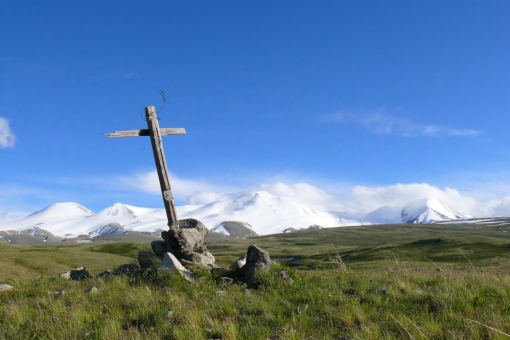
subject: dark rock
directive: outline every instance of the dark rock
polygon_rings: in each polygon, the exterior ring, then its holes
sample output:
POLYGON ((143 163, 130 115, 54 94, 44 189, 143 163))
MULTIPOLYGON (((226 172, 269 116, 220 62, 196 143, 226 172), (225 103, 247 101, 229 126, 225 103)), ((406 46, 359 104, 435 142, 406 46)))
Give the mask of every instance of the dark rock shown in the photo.
POLYGON ((160 260, 159 256, 149 252, 142 250, 138 252, 138 262, 141 268, 150 268, 156 266, 160 261, 160 260))
POLYGON ((69 271, 60 275, 61 277, 65 279, 78 280, 83 280, 91 277, 89 273, 86 269, 85 267, 80 267, 73 270, 69 271))
POLYGON ((264 250, 260 248, 255 245, 251 245, 247 250, 246 263, 244 267, 244 282, 247 284, 248 288, 252 288, 256 286, 257 282, 256 277, 258 273, 269 271, 270 269, 271 262, 269 254, 264 250))
POLYGON ((179 221, 179 229, 175 229, 173 228, 167 231, 163 231, 161 235, 169 247, 171 253, 175 254, 178 258, 184 255, 188 255, 199 250, 203 250, 204 245, 204 241, 208 233, 208 231, 204 224, 197 220, 192 218, 179 221))
POLYGON ((159 256, 162 259, 165 253, 170 251, 170 249, 168 245, 165 241, 157 240, 151 242, 151 247, 154 253, 155 254, 159 256))
POLYGON ((138 265, 134 264, 122 264, 124 265, 120 265, 115 271, 115 274, 128 274, 135 275, 139 272, 137 271, 141 268, 138 265))
POLYGON ((114 271, 112 269, 108 269, 108 270, 102 272, 95 277, 99 278, 103 278, 103 279, 107 277, 115 275, 114 271))

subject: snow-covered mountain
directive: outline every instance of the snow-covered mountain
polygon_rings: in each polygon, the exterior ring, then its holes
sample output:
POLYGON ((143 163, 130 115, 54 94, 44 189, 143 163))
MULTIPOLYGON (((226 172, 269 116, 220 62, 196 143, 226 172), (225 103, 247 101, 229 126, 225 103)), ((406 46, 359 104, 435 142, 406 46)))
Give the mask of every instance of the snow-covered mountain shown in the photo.
MULTIPOLYGON (((248 234, 253 231, 259 235, 279 233, 288 228, 306 228, 311 225, 319 225, 323 228, 363 224, 359 221, 353 220, 346 220, 326 212, 316 211, 292 199, 274 196, 264 191, 258 191, 237 195, 231 195, 206 205, 185 205, 177 208, 179 219, 195 218, 201 221, 210 229, 226 233, 233 233, 226 230, 234 225, 224 223, 235 221, 244 225, 248 234)), ((25 218, 10 222, 1 222, 0 230, 22 231, 36 227, 61 237, 71 238, 83 235, 89 237, 133 231, 140 232, 151 232, 167 229, 165 209, 153 209, 136 207, 120 203, 115 204, 95 214, 90 210, 77 203, 68 202, 54 204, 25 218)))
MULTIPOLYGON (((237 195, 230 195, 205 205, 188 205, 177 207, 179 219, 192 218, 200 220, 211 230, 235 237, 243 237, 315 229, 366 224, 401 223, 427 223, 443 221, 462 221, 470 218, 456 212, 438 200, 427 198, 411 202, 402 208, 383 206, 370 213, 363 221, 344 219, 328 212, 318 211, 289 198, 275 196, 263 191, 256 191, 237 195)), ((131 232, 156 232, 167 229, 167 221, 164 209, 143 208, 117 203, 95 214, 90 210, 77 203, 68 202, 54 204, 42 210, 16 221, 0 222, 0 231, 8 231, 9 235, 22 232, 26 234, 36 230, 40 233, 45 231, 53 235, 65 238, 84 237, 91 238, 103 235, 131 232)))
POLYGON ((384 206, 377 209, 368 214, 365 220, 369 222, 377 224, 386 223, 429 223, 443 221, 455 221, 468 219, 470 216, 463 215, 458 213, 440 201, 435 199, 427 198, 423 198, 423 199, 412 201, 402 208, 384 206))
POLYGON ((314 210, 303 204, 288 198, 275 196, 263 191, 254 191, 238 196, 227 197, 203 206, 199 206, 195 208, 185 206, 180 208, 188 211, 185 215, 180 214, 179 218, 186 218, 190 217, 195 218, 201 221, 211 229, 219 225, 224 221, 241 221, 248 222, 253 230, 260 235, 279 233, 288 228, 305 228, 311 225, 317 224, 324 228, 345 226, 350 225, 359 225, 363 222, 356 220, 346 220, 330 213, 314 210))

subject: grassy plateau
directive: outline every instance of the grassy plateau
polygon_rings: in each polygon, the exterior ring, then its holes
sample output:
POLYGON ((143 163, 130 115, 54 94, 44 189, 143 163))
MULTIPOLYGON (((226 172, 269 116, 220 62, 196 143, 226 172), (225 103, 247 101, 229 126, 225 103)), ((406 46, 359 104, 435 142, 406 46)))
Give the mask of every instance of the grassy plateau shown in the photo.
POLYGON ((0 292, 0 339, 510 339, 510 225, 486 226, 470 225, 385 225, 336 228, 267 236, 248 239, 220 238, 207 240, 207 247, 216 257, 218 264, 226 268, 253 244, 267 250, 275 262, 270 272, 260 274, 258 289, 250 290, 235 285, 223 287, 215 283, 218 275, 199 267, 193 268, 197 282, 191 284, 179 275, 149 271, 138 277, 126 275, 75 281, 59 278, 61 273, 83 265, 94 275, 125 263, 135 263, 138 250, 150 250, 150 243, 122 242, 96 242, 88 244, 70 244, 63 242, 41 245, 14 245, 0 242, 0 283, 12 285, 14 290, 0 292), (293 279, 292 283, 281 281, 278 271, 287 270, 293 279))

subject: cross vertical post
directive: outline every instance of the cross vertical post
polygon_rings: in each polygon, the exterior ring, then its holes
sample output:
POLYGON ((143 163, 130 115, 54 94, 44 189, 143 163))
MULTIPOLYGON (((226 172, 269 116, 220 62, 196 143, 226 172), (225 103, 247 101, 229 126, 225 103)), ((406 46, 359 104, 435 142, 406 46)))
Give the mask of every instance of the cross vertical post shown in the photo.
POLYGON ((169 228, 174 229, 179 229, 177 213, 171 189, 170 181, 163 148, 161 135, 156 110, 154 106, 149 106, 145 108, 145 115, 147 123, 157 170, 161 190, 169 228))
POLYGON ((149 136, 150 137, 159 180, 161 190, 168 222, 169 229, 179 229, 178 217, 171 189, 170 181, 165 157, 162 142, 162 136, 167 135, 186 134, 185 128, 166 128, 160 129, 156 110, 154 106, 149 106, 145 108, 145 117, 148 125, 148 129, 144 129, 123 131, 117 131, 105 134, 106 136, 111 137, 149 136))

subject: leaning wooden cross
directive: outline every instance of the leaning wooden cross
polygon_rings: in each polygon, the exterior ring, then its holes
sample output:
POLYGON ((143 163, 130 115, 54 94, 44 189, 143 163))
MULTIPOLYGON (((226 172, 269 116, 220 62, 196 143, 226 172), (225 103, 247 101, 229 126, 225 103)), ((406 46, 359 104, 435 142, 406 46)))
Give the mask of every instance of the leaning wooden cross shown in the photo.
POLYGON ((186 134, 185 128, 166 128, 160 129, 157 116, 156 111, 154 106, 149 106, 145 108, 145 115, 148 126, 148 129, 121 131, 117 131, 105 134, 106 136, 111 137, 145 136, 150 137, 162 194, 166 213, 168 221, 168 226, 172 229, 179 229, 178 219, 171 188, 162 142, 161 136, 165 135, 186 134))

